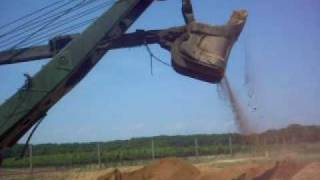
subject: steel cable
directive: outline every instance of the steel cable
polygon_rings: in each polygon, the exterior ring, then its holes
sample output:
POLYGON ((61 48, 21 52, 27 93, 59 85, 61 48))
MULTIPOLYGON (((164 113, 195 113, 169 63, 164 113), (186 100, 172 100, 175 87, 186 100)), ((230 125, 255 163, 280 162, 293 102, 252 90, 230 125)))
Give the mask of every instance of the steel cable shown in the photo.
POLYGON ((38 44, 45 41, 49 41, 48 40, 53 38, 54 37, 68 33, 78 29, 87 25, 92 22, 93 22, 98 18, 93 18, 88 20, 80 22, 71 26, 65 27, 65 28, 58 31, 56 31, 38 38, 33 40, 32 44, 26 44, 26 46, 31 46, 33 43, 33 45, 38 44))
MULTIPOLYGON (((43 22, 47 22, 60 15, 64 13, 63 12, 59 12, 57 13, 39 21, 33 22, 30 27, 26 29, 22 29, 27 33, 31 31, 31 33, 27 34, 28 35, 19 33, 18 35, 12 34, 10 35, 15 35, 9 37, 2 41, 6 43, 2 43, 1 46, 2 47, 9 46, 11 43, 11 45, 15 43, 15 42, 19 42, 23 37, 23 36, 27 36, 31 34, 32 34, 32 30, 37 27, 38 27, 39 24, 43 22)), ((85 13, 89 12, 92 13, 94 9, 95 10, 99 9, 101 7, 94 6, 94 7, 87 9, 84 11, 77 14, 83 17, 85 13)), ((99 0, 94 0, 92 1, 88 1, 86 2, 77 9, 78 10, 84 7, 86 7, 86 5, 90 5, 90 3, 93 3, 99 0)), ((107 2, 105 2, 98 5, 104 6, 109 5, 111 5, 110 0, 107 2)), ((64 20, 61 20, 54 24, 65 24, 64 20)), ((68 17, 68 21, 69 20, 72 18, 68 17)), ((74 17, 75 17, 75 15, 71 16, 74 17)), ((19 29, 18 31, 15 32, 19 32, 19 29)), ((43 31, 47 29, 42 30, 43 31)), ((70 14, 72 14, 71 12, 70 14)), ((78 17, 77 19, 79 19, 78 17)), ((71 20, 70 22, 72 22, 71 20)), ((39 33, 41 33, 40 31, 39 33)))
MULTIPOLYGON (((45 31, 45 34, 39 34, 43 36, 47 34, 49 33, 47 32, 52 32, 52 31, 63 27, 63 25, 68 24, 72 24, 70 23, 65 23, 66 21, 69 22, 73 22, 86 16, 94 13, 101 9, 105 8, 111 5, 110 1, 102 3, 101 3, 97 5, 79 13, 73 15, 51 24, 50 28, 47 28, 41 31, 45 31)), ((22 40, 25 36, 25 35, 23 36, 16 36, 15 39, 8 39, 5 44, 0 44, 0 47, 4 47, 9 46, 17 42, 22 40)), ((38 37, 33 37, 35 38, 31 38, 30 40, 32 40, 38 37)))
POLYGON ((40 15, 18 26, 14 28, 9 30, 6 32, 1 34, 0 37, 1 38, 7 36, 11 34, 20 32, 26 28, 31 26, 34 27, 33 25, 39 25, 39 23, 44 23, 41 21, 49 20, 54 17, 60 14, 62 12, 59 12, 53 15, 48 18, 48 14, 49 15, 64 7, 65 7, 74 2, 76 1, 69 0, 69 1, 59 6, 53 10, 49 12, 45 12, 44 14, 40 14, 40 15))
MULTIPOLYGON (((48 32, 51 32, 56 29, 64 26, 61 26, 67 24, 64 22, 72 22, 90 14, 92 14, 96 12, 101 9, 105 8, 111 5, 112 4, 109 0, 108 2, 101 3, 93 7, 86 9, 84 9, 86 10, 79 13, 71 15, 73 16, 68 17, 56 22, 51 24, 50 28, 44 29, 45 33, 48 34, 48 32)), ((5 41, 6 43, 1 45, 0 47, 4 47, 14 44, 14 43, 22 40, 25 35, 23 36, 17 36, 15 37, 16 39, 5 41)), ((40 39, 37 37, 35 37, 30 39, 31 40, 36 39, 40 39)), ((42 36, 43 38, 43 35, 42 36)))
MULTIPOLYGON (((62 16, 67 14, 74 9, 81 5, 85 2, 87 1, 85 0, 82 1, 74 6, 66 10, 62 15, 58 16, 44 25, 42 26, 37 30, 35 32, 31 34, 27 37, 19 42, 11 48, 11 50, 15 49, 21 45, 22 44, 26 42, 35 35, 39 32, 44 29, 52 23, 62 17, 62 16)), ((22 50, 14 54, 11 58, 12 58, 24 52, 26 50, 22 50)))
POLYGON ((21 17, 12 21, 1 26, 0 25, 0 29, 3 29, 8 27, 20 21, 28 18, 33 16, 34 15, 43 11, 46 9, 54 7, 56 5, 57 5, 62 2, 66 0, 60 0, 58 1, 57 1, 53 3, 46 5, 46 6, 36 10, 21 17))

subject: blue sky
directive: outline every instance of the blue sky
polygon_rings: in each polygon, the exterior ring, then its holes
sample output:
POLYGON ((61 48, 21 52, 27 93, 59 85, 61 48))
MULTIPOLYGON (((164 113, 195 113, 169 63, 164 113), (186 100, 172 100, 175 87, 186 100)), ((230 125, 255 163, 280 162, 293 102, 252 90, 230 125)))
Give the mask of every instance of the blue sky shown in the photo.
MULTIPOLYGON (((154 75, 150 76, 149 56, 144 47, 110 51, 89 74, 86 78, 49 111, 48 115, 33 136, 32 143, 105 141, 110 140, 144 136, 204 133, 215 133, 234 132, 238 131, 228 105, 219 98, 215 85, 202 82, 179 75, 172 69, 156 62, 154 66, 154 75)), ((234 47, 229 60, 227 75, 233 87, 247 111, 250 125, 257 131, 273 128, 283 127, 291 123, 312 124, 320 124, 320 83, 319 79, 320 75, 320 36, 316 33, 320 32, 320 18, 318 9, 320 2, 316 0, 273 0, 267 1, 245 0, 193 0, 196 19, 201 22, 212 24, 222 24, 226 22, 234 9, 246 9, 250 12, 248 22, 239 40, 234 47), (247 98, 248 91, 253 94, 252 98, 247 98), (256 111, 252 111, 252 107, 257 107, 256 111), (244 85, 246 76, 248 83, 244 85)), ((138 20, 129 31, 137 29, 159 29, 183 24, 180 8, 181 0, 170 0, 161 2, 155 2, 138 20)), ((23 73, 35 74, 46 61, 0 66, 0 76, 2 81, 0 88, 0 103, 9 97, 24 83, 23 73)), ((49 0, 38 0, 32 1, 24 0, 16 1, 2 0, 0 8, 0 25, 19 17, 50 2, 49 0)), ((151 45, 153 52, 163 60, 170 62, 170 54, 156 45, 151 45)))

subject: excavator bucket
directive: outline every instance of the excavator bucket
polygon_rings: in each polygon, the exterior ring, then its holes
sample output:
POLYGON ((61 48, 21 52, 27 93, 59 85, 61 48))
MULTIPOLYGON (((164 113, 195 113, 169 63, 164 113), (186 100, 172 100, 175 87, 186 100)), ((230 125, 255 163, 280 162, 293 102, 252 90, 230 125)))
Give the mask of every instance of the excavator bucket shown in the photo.
POLYGON ((212 83, 216 83, 220 82, 224 75, 228 60, 229 55, 234 43, 238 38, 245 24, 247 16, 247 11, 241 10, 233 13, 228 23, 223 26, 210 26, 210 25, 193 22, 187 25, 187 32, 176 40, 171 48, 172 58, 172 64, 174 68, 178 73, 200 80, 212 83))

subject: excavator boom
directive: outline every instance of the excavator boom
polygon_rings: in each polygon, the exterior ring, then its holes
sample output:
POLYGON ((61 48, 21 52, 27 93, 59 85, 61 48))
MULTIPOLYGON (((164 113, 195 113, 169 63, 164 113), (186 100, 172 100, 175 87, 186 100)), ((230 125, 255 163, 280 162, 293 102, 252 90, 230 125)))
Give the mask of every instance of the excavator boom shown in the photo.
MULTIPOLYGON (((95 65, 103 56, 106 52, 106 48, 103 52, 98 50, 100 44, 104 39, 120 37, 130 26, 144 11, 154 0, 119 0, 110 9, 101 16, 90 26, 82 33, 69 43, 46 65, 33 77, 28 79, 25 85, 13 96, 7 100, 4 104, 0 106, 0 149, 12 146, 22 136, 38 121, 45 116, 47 111, 60 99, 74 87, 95 65)), ((19 54, 14 55, 18 56, 19 54)))
POLYGON ((46 116, 47 111, 83 79, 86 75, 96 64, 110 49, 132 47, 142 45, 158 43, 163 48, 171 52, 172 58, 171 63, 175 71, 183 75, 199 80, 211 83, 218 83, 223 78, 231 50, 242 30, 246 21, 247 13, 245 10, 235 11, 227 24, 220 26, 212 26, 196 22, 193 16, 193 12, 190 0, 183 0, 182 7, 182 14, 187 25, 160 30, 152 30, 148 31, 138 30, 134 33, 124 34, 130 26, 151 4, 155 0, 118 0, 108 11, 103 14, 81 34, 66 35, 54 38, 49 41, 48 45, 44 45, 0 52, 0 65, 11 64, 47 58, 53 59, 46 65, 33 77, 26 75, 26 82, 17 92, 0 106, 0 150, 12 146, 36 123, 46 116))

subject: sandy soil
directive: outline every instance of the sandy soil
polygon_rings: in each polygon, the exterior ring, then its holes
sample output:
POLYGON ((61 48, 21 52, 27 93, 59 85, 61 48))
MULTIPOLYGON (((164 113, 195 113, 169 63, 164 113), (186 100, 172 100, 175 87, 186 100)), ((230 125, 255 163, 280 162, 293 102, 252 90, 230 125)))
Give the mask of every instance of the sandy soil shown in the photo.
POLYGON ((254 163, 240 164, 225 168, 207 167, 199 165, 198 167, 180 159, 163 159, 153 164, 131 172, 122 172, 117 169, 97 178, 100 180, 229 180, 269 180, 300 180, 319 179, 320 175, 320 163, 311 163, 297 162, 293 160, 284 160, 276 162, 262 163, 254 163))
POLYGON ((230 180, 310 180, 316 180, 320 179, 320 162, 314 161, 302 161, 292 158, 293 154, 284 158, 276 160, 264 161, 254 159, 245 161, 244 159, 232 159, 235 161, 222 161, 199 163, 195 165, 192 164, 188 161, 176 158, 171 158, 159 160, 149 165, 143 166, 136 166, 115 168, 95 169, 97 168, 87 169, 77 169, 55 172, 34 174, 33 176, 27 175, 24 176, 0 177, 0 179, 53 179, 63 180, 67 179, 76 180, 89 180, 93 179, 102 180, 230 180), (225 164, 226 162, 232 164, 225 164))

